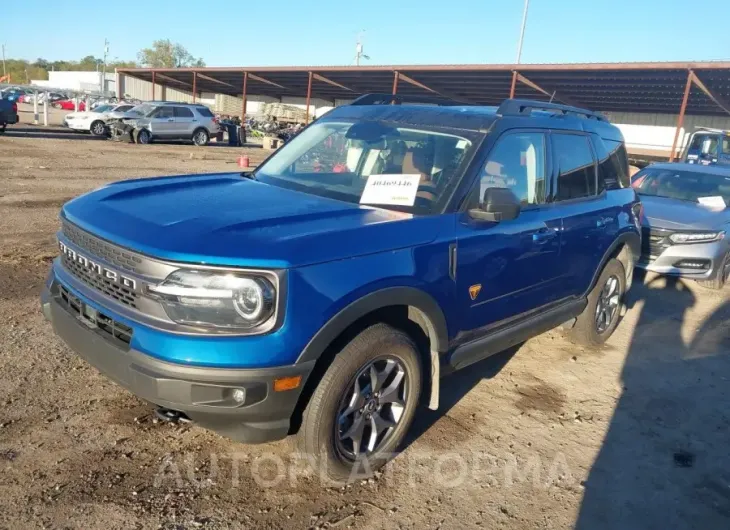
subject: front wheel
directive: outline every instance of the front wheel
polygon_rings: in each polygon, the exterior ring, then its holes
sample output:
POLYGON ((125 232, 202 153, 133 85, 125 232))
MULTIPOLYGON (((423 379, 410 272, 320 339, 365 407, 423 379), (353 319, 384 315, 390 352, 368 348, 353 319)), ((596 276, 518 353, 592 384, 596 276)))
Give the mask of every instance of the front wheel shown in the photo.
POLYGON ((104 136, 106 133, 106 127, 103 121, 97 120, 91 124, 90 129, 91 134, 95 136, 104 136))
POLYGON ((721 290, 725 285, 730 276, 730 253, 728 253, 719 265, 715 278, 712 280, 697 280, 698 284, 706 288, 714 290, 721 290))
POLYGON ((149 131, 145 129, 141 129, 137 134, 137 143, 140 144, 147 144, 151 143, 152 137, 151 139, 151 135, 149 131))
POLYGON ((623 264, 616 259, 611 259, 604 268, 597 282, 587 297, 587 305, 582 313, 577 317, 575 325, 571 331, 572 338, 579 343, 591 347, 601 346, 612 334, 618 325, 621 315, 621 309, 626 287, 626 274, 623 264))
POLYGON ((319 383, 304 413, 301 427, 297 435, 297 445, 323 479, 334 484, 345 484, 353 480, 367 478, 386 463, 401 443, 412 421, 420 398, 422 373, 421 359, 416 346, 409 336, 385 324, 375 324, 357 335, 335 358, 319 383))
POLYGON ((197 146, 204 146, 208 144, 209 140, 209 136, 208 132, 204 129, 197 129, 193 134, 192 138, 192 142, 197 146))

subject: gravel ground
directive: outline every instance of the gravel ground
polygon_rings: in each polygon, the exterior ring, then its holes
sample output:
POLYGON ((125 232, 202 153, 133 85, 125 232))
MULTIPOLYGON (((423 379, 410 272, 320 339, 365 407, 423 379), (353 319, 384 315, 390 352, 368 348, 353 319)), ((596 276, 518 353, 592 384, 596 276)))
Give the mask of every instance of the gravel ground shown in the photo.
MULTIPOLYGON (((82 135, 40 133, 18 125, 0 139, 0 477, 0 528, 460 528, 709 529, 730 528, 730 459, 727 452, 730 361, 730 288, 718 294, 687 283, 648 277, 636 283, 625 319, 606 347, 594 352, 572 345, 557 329, 444 380, 441 410, 420 412, 405 450, 377 478, 340 489, 325 486, 293 457, 290 440, 256 447, 237 444, 194 426, 159 423, 146 405, 96 372, 57 340, 39 310, 38 296, 52 257, 59 207, 71 197, 117 179, 178 173, 234 171, 239 149, 177 145, 138 146, 94 140, 82 135)), ((264 151, 251 148, 252 161, 261 161, 264 151)))

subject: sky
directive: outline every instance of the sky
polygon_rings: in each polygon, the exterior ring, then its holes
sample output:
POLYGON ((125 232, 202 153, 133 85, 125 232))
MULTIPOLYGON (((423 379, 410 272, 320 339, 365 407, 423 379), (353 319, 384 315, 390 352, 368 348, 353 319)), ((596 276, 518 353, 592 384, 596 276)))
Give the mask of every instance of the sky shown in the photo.
MULTIPOLYGON (((88 55, 102 56, 104 39, 110 40, 109 59, 131 60, 155 39, 168 38, 185 46, 193 56, 202 58, 208 66, 260 66, 353 65, 358 34, 364 30, 362 41, 369 59, 360 64, 385 65, 432 64, 515 63, 524 0, 279 0, 271 1, 129 0, 114 2, 10 0, 0 7, 0 44, 5 44, 7 58, 76 60, 88 55)), ((730 60, 730 41, 726 27, 730 16, 730 2, 715 2, 710 12, 694 9, 688 0, 530 0, 521 63, 730 60)))

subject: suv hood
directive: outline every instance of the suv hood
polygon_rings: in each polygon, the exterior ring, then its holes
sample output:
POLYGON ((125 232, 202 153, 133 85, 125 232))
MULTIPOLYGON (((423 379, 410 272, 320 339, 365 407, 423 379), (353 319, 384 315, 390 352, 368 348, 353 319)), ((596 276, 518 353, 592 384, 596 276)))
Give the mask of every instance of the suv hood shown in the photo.
POLYGON ((677 230, 696 229, 700 230, 711 229, 720 229, 726 224, 730 222, 730 209, 720 210, 713 210, 697 203, 653 196, 641 195, 640 197, 644 210, 644 215, 649 227, 677 230))
POLYGON ((61 215, 77 226, 113 243, 153 257, 174 261, 220 265, 282 268, 293 267, 426 244, 438 237, 439 216, 414 217, 405 214, 351 204, 276 187, 242 178, 238 173, 143 179, 114 183, 65 203, 61 215))

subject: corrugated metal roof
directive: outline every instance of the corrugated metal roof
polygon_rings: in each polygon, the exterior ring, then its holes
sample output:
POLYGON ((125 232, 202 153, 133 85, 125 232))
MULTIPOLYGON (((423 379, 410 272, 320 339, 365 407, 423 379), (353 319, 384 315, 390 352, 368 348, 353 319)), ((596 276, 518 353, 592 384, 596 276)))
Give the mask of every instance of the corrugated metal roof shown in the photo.
MULTIPOLYGON (((392 91, 396 71, 401 74, 397 86, 398 93, 406 95, 441 95, 481 105, 496 105, 509 96, 514 70, 531 83, 521 81, 516 84, 515 97, 546 100, 554 95, 555 100, 595 110, 621 112, 678 113, 690 69, 719 102, 730 101, 730 61, 696 61, 691 62, 538 64, 418 65, 356 66, 243 67, 160 69, 119 69, 119 73, 150 81, 154 70, 157 83, 188 91, 192 90, 194 72, 198 72, 196 90, 241 96, 244 72, 249 72, 247 93, 277 97, 306 95, 310 71, 316 74, 312 84, 312 97, 330 100, 351 98, 363 93, 392 91)), ((693 83, 687 108, 687 114, 704 115, 727 115, 715 102, 693 83)))

